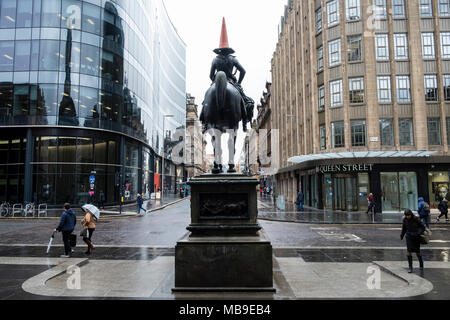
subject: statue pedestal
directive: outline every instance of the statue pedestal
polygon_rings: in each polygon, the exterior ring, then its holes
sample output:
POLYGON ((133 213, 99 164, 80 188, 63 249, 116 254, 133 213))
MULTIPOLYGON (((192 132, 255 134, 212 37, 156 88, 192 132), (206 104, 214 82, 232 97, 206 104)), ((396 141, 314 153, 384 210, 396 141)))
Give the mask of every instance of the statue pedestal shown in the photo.
POLYGON ((191 224, 186 228, 191 232, 177 242, 175 250, 175 287, 172 291, 267 291, 274 292, 273 283, 272 258, 272 247, 270 241, 260 232, 261 228, 257 221, 257 196, 256 192, 257 180, 236 174, 229 175, 204 175, 193 179, 188 183, 191 187, 191 224))

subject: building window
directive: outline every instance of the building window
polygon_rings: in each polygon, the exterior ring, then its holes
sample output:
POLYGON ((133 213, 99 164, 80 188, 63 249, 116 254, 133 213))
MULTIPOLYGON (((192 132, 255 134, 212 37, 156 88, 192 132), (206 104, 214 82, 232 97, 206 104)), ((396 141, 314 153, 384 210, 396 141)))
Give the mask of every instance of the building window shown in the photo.
POLYGON ((327 9, 328 23, 328 27, 332 26, 339 23, 339 2, 338 0, 334 0, 327 3, 327 9))
POLYGON ((432 17, 432 0, 420 0, 420 14, 422 18, 431 17, 432 17))
POLYGON ((342 89, 342 80, 338 80, 336 81, 330 82, 330 93, 331 103, 331 107, 335 107, 339 106, 343 104, 342 89))
POLYGON ((14 41, 0 41, 0 71, 13 71, 14 63, 14 41))
POLYGON ((323 85, 319 87, 319 111, 323 111, 325 107, 325 89, 324 85, 323 85))
POLYGON ((345 136, 344 123, 345 122, 342 121, 338 122, 334 122, 331 124, 332 134, 332 148, 338 148, 345 147, 345 136))
POLYGON ((406 118, 402 118, 400 119, 399 120, 399 131, 400 145, 403 146, 413 146, 414 144, 414 138, 413 123, 412 119, 406 118))
POLYGON ((358 78, 349 78, 349 83, 350 103, 364 103, 364 96, 365 98, 364 89, 364 78, 360 77, 358 78))
POLYGON ((393 119, 380 119, 379 121, 380 125, 381 145, 384 146, 393 146, 394 144, 394 132, 393 119))
POLYGON ((411 102, 410 78, 409 76, 397 76, 397 101, 400 102, 411 102))
POLYGON ((439 2, 439 16, 450 16, 450 0, 438 0, 439 2))
POLYGON ((425 100, 428 101, 438 101, 438 93, 437 76, 435 75, 426 75, 424 76, 425 100))
POLYGON ((448 75, 443 75, 443 81, 444 91, 444 95, 445 101, 450 101, 450 75, 446 74, 448 75))
POLYGON ((446 59, 450 58, 450 32, 442 32, 441 35, 441 48, 442 58, 446 59))
POLYGON ((321 150, 325 150, 326 148, 326 129, 325 125, 321 125, 319 129, 320 135, 320 148, 321 150))
POLYGON ((319 8, 316 12, 316 34, 318 34, 322 32, 322 8, 319 8))
POLYGON ((390 76, 379 76, 377 77, 378 91, 378 102, 383 103, 390 103, 392 102, 391 85, 391 80, 390 76))
POLYGON ((393 13, 392 11, 393 18, 405 18, 405 1, 403 0, 394 0, 392 1, 393 13))
POLYGON ((361 35, 357 35, 355 36, 349 36, 347 37, 348 47, 348 61, 350 62, 357 61, 361 61, 362 59, 362 37, 361 35))
POLYGON ((450 119, 448 116, 446 119, 447 138, 447 144, 450 145, 450 119))
POLYGON ((323 61, 323 46, 320 46, 317 50, 317 58, 318 68, 318 72, 324 71, 323 70, 324 66, 323 61))
POLYGON ((397 60, 401 60, 408 59, 408 41, 407 34, 394 34, 394 38, 395 58, 397 60))
POLYGON ((15 27, 16 17, 16 0, 2 0, 0 3, 0 28, 13 28, 15 27))
POLYGON ((441 139, 440 118, 428 118, 428 135, 429 145, 441 145, 441 139))
POLYGON ((366 145, 366 121, 364 120, 353 120, 355 121, 351 121, 351 129, 352 145, 353 147, 364 146, 366 145))
POLYGON ((375 12, 374 11, 375 17, 375 19, 379 20, 382 19, 386 19, 387 17, 386 0, 374 0, 375 12))
POLYGON ((329 63, 330 67, 333 66, 337 65, 341 63, 341 40, 339 39, 332 41, 329 42, 329 63))
POLYGON ((389 48, 388 35, 386 34, 376 34, 375 36, 376 56, 376 60, 382 61, 386 61, 389 60, 389 48))
POLYGON ((347 21, 351 21, 360 20, 360 0, 346 0, 346 15, 347 21))
POLYGON ((435 48, 434 37, 434 33, 422 33, 422 40, 423 58, 426 59, 435 59, 435 48))

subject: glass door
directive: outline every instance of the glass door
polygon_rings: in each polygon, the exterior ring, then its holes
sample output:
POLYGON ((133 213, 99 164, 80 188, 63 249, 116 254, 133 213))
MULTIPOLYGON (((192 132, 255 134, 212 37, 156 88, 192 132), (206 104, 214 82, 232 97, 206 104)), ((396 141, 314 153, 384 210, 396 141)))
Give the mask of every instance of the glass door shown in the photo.
POLYGON ((381 182, 382 200, 382 211, 400 211, 399 194, 399 189, 398 172, 392 173, 380 173, 381 182))

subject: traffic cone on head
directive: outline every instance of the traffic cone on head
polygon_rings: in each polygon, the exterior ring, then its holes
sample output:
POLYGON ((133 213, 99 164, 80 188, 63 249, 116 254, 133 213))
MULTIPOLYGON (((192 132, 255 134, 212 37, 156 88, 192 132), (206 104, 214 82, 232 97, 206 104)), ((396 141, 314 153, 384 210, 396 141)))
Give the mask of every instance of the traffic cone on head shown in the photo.
POLYGON ((217 54, 223 54, 225 55, 234 53, 235 51, 229 46, 228 37, 226 25, 225 18, 223 18, 222 25, 220 40, 219 48, 218 48, 213 51, 217 54))

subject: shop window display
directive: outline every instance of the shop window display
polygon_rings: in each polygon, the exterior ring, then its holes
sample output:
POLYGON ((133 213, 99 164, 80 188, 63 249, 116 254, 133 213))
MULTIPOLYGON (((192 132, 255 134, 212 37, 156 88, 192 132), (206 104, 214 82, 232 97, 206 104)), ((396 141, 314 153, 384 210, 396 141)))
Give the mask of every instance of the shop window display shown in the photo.
POLYGON ((439 203, 441 199, 445 198, 450 202, 450 197, 449 188, 450 184, 449 173, 450 172, 446 171, 441 172, 429 172, 429 186, 430 204, 431 208, 437 208, 439 203))

